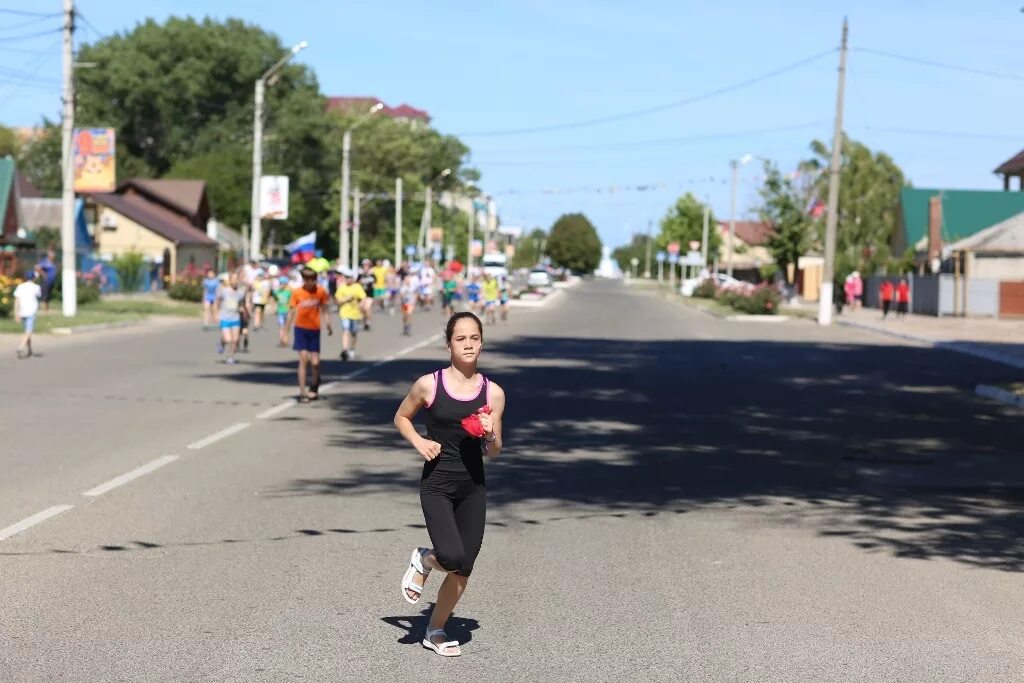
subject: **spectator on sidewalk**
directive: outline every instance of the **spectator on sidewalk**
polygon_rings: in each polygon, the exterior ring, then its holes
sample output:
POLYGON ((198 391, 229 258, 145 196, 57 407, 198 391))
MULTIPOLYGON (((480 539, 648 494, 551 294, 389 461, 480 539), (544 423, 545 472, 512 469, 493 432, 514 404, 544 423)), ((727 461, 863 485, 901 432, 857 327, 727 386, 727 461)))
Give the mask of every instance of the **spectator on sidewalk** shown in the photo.
POLYGON ((859 271, 854 271, 852 275, 852 281, 853 297, 852 308, 855 310, 859 309, 862 304, 864 291, 864 283, 859 271))
POLYGON ((41 300, 43 302, 44 312, 48 313, 50 309, 50 303, 57 276, 57 270, 54 259, 56 254, 51 248, 37 265, 36 269, 42 273, 41 300))
POLYGON ((894 287, 891 281, 887 280, 882 283, 879 293, 883 313, 882 318, 886 319, 891 307, 894 296, 894 287))
POLYGON ((907 280, 904 277, 896 287, 897 318, 901 318, 905 317, 909 310, 910 294, 910 288, 907 280))
POLYGON ((39 303, 43 291, 37 281, 40 277, 40 271, 36 270, 26 273, 26 280, 16 286, 13 293, 15 320, 23 324, 24 334, 21 342, 17 350, 17 355, 19 359, 33 356, 32 345, 32 336, 35 318, 39 308, 39 303))

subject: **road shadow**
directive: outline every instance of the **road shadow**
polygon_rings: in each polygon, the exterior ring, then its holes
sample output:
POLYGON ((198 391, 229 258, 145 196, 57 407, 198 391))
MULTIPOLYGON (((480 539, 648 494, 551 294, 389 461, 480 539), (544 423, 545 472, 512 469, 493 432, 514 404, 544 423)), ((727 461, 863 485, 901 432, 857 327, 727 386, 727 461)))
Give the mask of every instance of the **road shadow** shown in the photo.
MULTIPOLYGON (((434 602, 427 607, 423 609, 416 615, 382 617, 382 621, 406 632, 397 640, 399 644, 414 645, 421 645, 425 635, 431 613, 434 607, 434 602)), ((472 640, 472 632, 480 628, 480 624, 476 619, 460 617, 454 612, 445 625, 445 632, 449 639, 464 645, 472 640)))

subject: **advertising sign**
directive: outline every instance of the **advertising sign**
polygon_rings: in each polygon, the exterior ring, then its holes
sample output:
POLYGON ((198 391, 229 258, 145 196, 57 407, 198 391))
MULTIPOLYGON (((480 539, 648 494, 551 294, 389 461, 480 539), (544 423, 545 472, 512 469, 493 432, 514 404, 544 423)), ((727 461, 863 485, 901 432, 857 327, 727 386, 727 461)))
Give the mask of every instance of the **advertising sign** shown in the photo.
POLYGON ((260 215, 262 219, 279 220, 288 220, 289 180, 288 176, 262 176, 260 180, 260 215))
POLYGON ((76 193, 93 192, 113 192, 116 187, 115 138, 114 128, 90 128, 88 129, 75 129, 73 135, 74 180, 73 188, 76 193))

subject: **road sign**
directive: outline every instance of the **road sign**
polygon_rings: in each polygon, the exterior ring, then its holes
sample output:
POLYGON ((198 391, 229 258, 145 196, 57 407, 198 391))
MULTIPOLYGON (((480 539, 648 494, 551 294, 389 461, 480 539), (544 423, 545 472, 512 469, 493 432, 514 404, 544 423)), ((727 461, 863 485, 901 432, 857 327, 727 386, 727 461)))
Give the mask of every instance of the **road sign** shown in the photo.
POLYGON ((405 254, 410 257, 414 255, 416 251, 416 247, 413 245, 407 245, 405 248, 405 254))
POLYGON ((631 260, 631 265, 635 267, 638 266, 640 261, 638 257, 633 257, 631 260))
POLYGON ((691 252, 696 251, 700 248, 701 244, 700 242, 695 240, 691 240, 688 244, 689 244, 689 248, 691 252))
POLYGON ((678 242, 670 242, 667 246, 667 250, 669 254, 673 255, 677 255, 680 251, 680 246, 678 242))
POLYGON ((655 254, 655 258, 658 263, 663 263, 666 259, 666 253, 661 251, 659 251, 655 254))
POLYGON ((673 265, 677 264, 679 260, 679 258, 678 253, 670 253, 668 258, 668 262, 673 265))

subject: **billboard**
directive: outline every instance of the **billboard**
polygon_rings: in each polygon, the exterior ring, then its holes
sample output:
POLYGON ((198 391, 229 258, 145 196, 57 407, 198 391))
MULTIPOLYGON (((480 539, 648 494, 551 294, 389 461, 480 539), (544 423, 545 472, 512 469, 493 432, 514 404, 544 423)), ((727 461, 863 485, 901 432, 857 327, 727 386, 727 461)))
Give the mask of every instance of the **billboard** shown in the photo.
POLYGON ((115 133, 113 128, 89 128, 73 130, 73 147, 74 173, 73 188, 75 193, 100 192, 113 192, 116 187, 115 133))
POLYGON ((260 176, 260 215, 261 219, 280 220, 288 220, 289 180, 288 176, 260 176))

